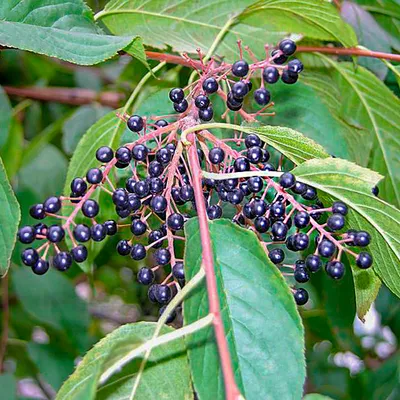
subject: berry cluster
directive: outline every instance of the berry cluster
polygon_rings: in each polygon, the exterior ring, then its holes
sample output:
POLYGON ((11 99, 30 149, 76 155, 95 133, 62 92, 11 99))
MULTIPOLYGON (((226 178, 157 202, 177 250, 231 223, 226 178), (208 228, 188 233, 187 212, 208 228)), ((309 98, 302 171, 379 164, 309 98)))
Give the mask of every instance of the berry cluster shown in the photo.
MULTIPOLYGON (((188 154, 179 133, 204 121, 210 121, 215 115, 208 95, 214 93, 222 97, 228 106, 222 118, 231 110, 247 121, 252 121, 263 112, 249 114, 242 109, 243 100, 252 88, 251 78, 257 71, 261 71, 261 87, 254 92, 254 99, 261 106, 270 106, 270 93, 263 85, 275 83, 280 77, 284 83, 295 83, 304 66, 296 58, 283 65, 297 48, 292 40, 285 40, 264 59, 250 65, 242 58, 233 64, 217 63, 212 59, 205 65, 201 54, 196 66, 201 77, 186 89, 175 88, 170 91, 169 96, 177 113, 175 122, 167 122, 174 116, 162 116, 150 119, 136 115, 120 117, 130 130, 139 134, 139 139, 120 147, 115 151, 105 146, 96 150, 97 167, 89 169, 84 177, 75 177, 70 184, 71 192, 69 196, 51 197, 31 207, 30 215, 41 222, 33 226, 22 227, 17 234, 23 244, 45 241, 36 248, 30 247, 22 251, 22 262, 40 276, 49 270, 49 250, 53 249, 52 267, 65 272, 74 262, 83 263, 89 255, 85 244, 90 240, 98 242, 117 234, 123 235, 116 248, 118 254, 139 261, 148 257, 146 266, 139 269, 137 276, 138 282, 149 286, 148 298, 164 307, 185 282, 183 260, 175 255, 175 241, 185 240, 182 231, 186 220, 197 213, 194 179, 201 179, 192 173, 188 154), (99 203, 92 198, 94 193, 101 190, 108 194, 115 207, 115 219, 100 222, 101 215, 99 203), (125 169, 129 176, 115 183, 109 177, 113 168, 125 169), (47 226, 42 222, 46 217, 57 218, 64 223, 47 226), (72 250, 63 250, 65 236, 72 244, 72 250), (226 83, 227 91, 222 90, 221 80, 226 83), (230 80, 229 76, 238 77, 239 81, 230 80)), ((355 258, 359 268, 370 268, 373 258, 366 252, 355 253, 349 247, 366 247, 370 241, 369 233, 345 230, 346 205, 338 201, 325 208, 318 199, 316 190, 296 180, 291 172, 282 172, 282 156, 278 166, 271 164, 269 147, 256 135, 221 140, 204 129, 197 132, 194 141, 197 151, 197 158, 203 171, 223 174, 221 179, 202 178, 201 187, 208 217, 211 221, 227 215, 236 223, 255 232, 272 262, 280 268, 289 269, 296 282, 304 283, 325 264, 326 274, 335 279, 340 279, 345 272, 341 258, 344 252, 355 258), (293 265, 284 263, 286 251, 310 253, 305 257, 300 257, 293 265), (254 176, 243 178, 236 173, 254 171, 254 176)), ((305 289, 292 289, 297 304, 305 304, 309 298, 305 289)))

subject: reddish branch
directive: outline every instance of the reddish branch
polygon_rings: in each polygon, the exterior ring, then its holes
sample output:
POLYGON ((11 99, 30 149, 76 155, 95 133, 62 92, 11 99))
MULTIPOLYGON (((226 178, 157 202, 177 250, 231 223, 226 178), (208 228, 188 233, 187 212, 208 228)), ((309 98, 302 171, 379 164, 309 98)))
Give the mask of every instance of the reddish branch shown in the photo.
POLYGON ((88 89, 76 88, 52 87, 45 88, 35 87, 19 87, 3 86, 5 92, 10 95, 43 101, 51 101, 61 103, 76 105, 80 105, 89 104, 95 102, 114 108, 118 108, 125 96, 121 93, 113 92, 105 92, 99 93, 93 90, 88 89))
POLYGON ((198 216, 202 249, 202 263, 205 271, 209 305, 209 312, 214 315, 213 324, 223 373, 227 400, 236 400, 240 398, 240 393, 236 385, 229 350, 226 339, 222 320, 220 312, 220 304, 218 295, 213 256, 207 216, 202 187, 201 169, 198 158, 194 135, 192 134, 188 138, 192 143, 188 150, 188 157, 193 179, 193 185, 198 216))

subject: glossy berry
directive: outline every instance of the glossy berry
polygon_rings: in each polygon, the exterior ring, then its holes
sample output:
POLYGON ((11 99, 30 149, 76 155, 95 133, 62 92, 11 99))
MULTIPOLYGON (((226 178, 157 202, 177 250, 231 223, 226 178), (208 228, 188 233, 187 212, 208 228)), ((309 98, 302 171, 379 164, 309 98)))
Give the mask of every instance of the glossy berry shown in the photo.
POLYGON ((149 180, 149 185, 150 193, 153 194, 158 194, 162 192, 164 188, 164 183, 161 178, 158 177, 154 177, 149 180))
POLYGON ((143 129, 144 125, 144 123, 143 118, 137 115, 134 115, 130 117, 127 122, 127 125, 130 130, 134 132, 139 132, 143 129))
POLYGON ((328 275, 329 276, 334 279, 337 280, 341 279, 344 276, 345 270, 344 264, 338 261, 331 261, 326 264, 325 269, 328 275))
POLYGON ((184 185, 180 188, 179 195, 182 201, 186 202, 188 201, 192 201, 194 198, 194 191, 192 186, 188 185, 184 185))
POLYGON ((347 215, 348 211, 348 208, 345 203, 338 201, 337 201, 333 203, 332 208, 332 213, 337 214, 342 214, 343 216, 347 215))
POLYGON ((271 250, 268 255, 269 258, 273 264, 280 264, 284 261, 285 257, 285 255, 282 249, 277 248, 272 250, 271 250))
POLYGON ((61 271, 65 271, 70 268, 71 265, 73 260, 71 254, 63 251, 56 254, 53 260, 53 265, 57 270, 61 271))
POLYGON ((245 196, 247 196, 251 193, 248 186, 248 182, 244 181, 245 182, 240 182, 239 185, 240 190, 242 191, 245 196))
POLYGON ((305 262, 306 267, 312 272, 317 272, 322 266, 322 262, 319 256, 311 254, 307 256, 305 262))
POLYGON ((169 263, 171 258, 171 255, 169 250, 165 248, 160 248, 155 251, 154 256, 155 261, 160 265, 165 265, 169 263))
POLYGON ((308 282, 310 278, 309 274, 306 268, 301 266, 296 266, 294 270, 294 278, 297 282, 302 283, 308 282))
POLYGON ((71 190, 75 195, 80 196, 84 195, 87 189, 87 183, 81 178, 78 177, 73 179, 70 186, 71 190))
POLYGON ((279 44, 279 49, 284 55, 289 56, 293 55, 296 51, 297 47, 295 42, 293 40, 287 39, 283 39, 279 44))
POLYGON ((268 104, 270 102, 271 96, 270 92, 267 89, 263 88, 259 88, 261 89, 257 89, 254 93, 254 98, 257 104, 261 105, 259 106, 264 106, 268 104))
POLYGON ((166 148, 160 148, 156 153, 156 159, 159 163, 164 164, 166 164, 170 162, 172 158, 173 153, 172 153, 166 148))
POLYGON ((298 251, 302 251, 308 248, 309 244, 309 238, 307 234, 303 233, 297 233, 296 235, 295 233, 293 240, 293 244, 294 248, 298 251))
POLYGON ((35 239, 36 234, 34 228, 30 226, 27 226, 20 228, 18 232, 18 238, 20 242, 24 244, 28 244, 32 243, 35 239))
POLYGON ((224 160, 225 156, 225 154, 224 150, 218 147, 215 147, 211 149, 209 153, 209 161, 213 164, 215 165, 220 163, 224 160))
POLYGON ((233 166, 234 166, 235 173, 236 172, 240 172, 249 171, 250 169, 250 163, 248 159, 244 157, 240 157, 236 159, 233 166))
POLYGON ((327 225, 332 231, 336 231, 340 230, 344 227, 345 223, 345 219, 343 215, 341 214, 334 214, 330 216, 327 221, 327 225))
POLYGON ((228 192, 227 199, 231 204, 237 205, 241 203, 244 197, 244 195, 242 191, 240 189, 236 188, 231 191, 228 192))
POLYGON ((294 224, 297 228, 302 229, 308 226, 310 222, 310 215, 305 211, 299 211, 301 212, 297 212, 293 219, 294 223, 294 224))
POLYGON ((354 240, 354 244, 357 246, 361 247, 365 247, 369 245, 371 240, 371 238, 368 232, 362 231, 360 231, 355 235, 354 240))
POLYGON ((130 254, 132 259, 137 260, 141 260, 145 258, 146 256, 146 251, 145 247, 141 244, 137 243, 138 244, 133 245, 130 254))
POLYGON ((139 181, 135 183, 134 190, 135 194, 140 198, 142 198, 146 197, 150 193, 150 189, 149 185, 147 181, 143 180, 144 181, 139 181))
POLYGON ((232 92, 229 92, 227 98, 226 104, 229 109, 233 111, 237 111, 241 109, 243 99, 237 99, 233 96, 232 92))
POLYGON ((148 170, 149 176, 154 177, 158 177, 163 174, 164 169, 163 165, 159 162, 155 160, 153 161, 151 161, 148 167, 148 170))
POLYGON ((41 275, 45 274, 48 270, 49 268, 49 264, 46 260, 42 259, 39 259, 32 267, 32 271, 37 275, 41 275))
POLYGON ((103 174, 101 170, 97 168, 93 168, 89 170, 86 175, 87 182, 91 184, 100 184, 103 178, 103 174))
POLYGON ((146 231, 147 230, 147 226, 146 223, 139 219, 134 219, 132 222, 131 227, 131 231, 135 236, 139 236, 143 235, 146 231))
POLYGON ((264 81, 270 84, 272 84, 276 83, 279 79, 279 72, 277 68, 272 66, 268 67, 266 67, 263 71, 263 77, 264 81))
POLYGON ((116 189, 115 189, 112 195, 112 200, 115 205, 119 207, 126 208, 128 205, 128 194, 126 190, 122 188, 118 188, 116 189))
POLYGON ((158 248, 162 247, 163 243, 163 241, 161 240, 165 235, 159 230, 153 230, 155 231, 151 231, 148 236, 148 242, 149 244, 155 243, 152 248, 158 248), (159 242, 157 242, 158 240, 159 242))
POLYGON ((169 125, 167 121, 163 119, 159 119, 161 120, 156 121, 154 124, 159 128, 165 127, 169 125))
POLYGON ((141 207, 142 204, 139 198, 136 194, 132 193, 129 193, 128 198, 128 202, 129 204, 128 209, 133 212, 134 212, 138 211, 141 207))
POLYGON ((127 240, 120 240, 118 243, 116 248, 118 253, 121 255, 125 256, 129 254, 130 254, 132 248, 130 244, 129 244, 127 240))
POLYGON ((212 220, 218 219, 222 217, 222 208, 218 205, 212 205, 207 208, 207 214, 209 219, 212 220))
POLYGON ((29 211, 32 218, 40 220, 45 218, 46 216, 43 204, 34 204, 30 209, 30 211, 29 211))
POLYGON ((106 227, 102 224, 96 224, 91 227, 91 236, 93 241, 98 242, 104 240, 107 235, 107 231, 106 227))
POLYGON ((155 278, 154 272, 149 268, 144 267, 140 269, 139 270, 137 276, 138 282, 144 285, 148 285, 152 284, 155 278))
POLYGON ((288 189, 292 188, 295 185, 296 181, 296 180, 293 174, 289 172, 287 172, 280 176, 279 183, 283 188, 288 189))
POLYGON ((296 83, 298 79, 298 75, 294 73, 289 72, 288 70, 284 70, 282 73, 281 78, 282 82, 286 83, 287 84, 292 84, 296 83))
POLYGON ((36 250, 32 248, 27 248, 22 252, 21 257, 22 262, 27 266, 33 266, 39 260, 39 256, 36 250))
POLYGON ((298 288, 294 293, 294 298, 297 305, 302 306, 300 305, 304 305, 308 302, 309 296, 308 292, 304 289, 302 288, 298 288))
POLYGON ((52 197, 47 198, 43 204, 44 211, 47 213, 57 213, 61 208, 61 200, 57 197, 54 196, 52 197))
POLYGON ((263 216, 259 216, 254 219, 254 226, 258 233, 266 233, 268 230, 270 226, 270 222, 269 219, 263 216))
POLYGON ((373 258, 372 257, 369 253, 365 252, 360 252, 357 257, 356 259, 356 263, 358 267, 362 269, 366 269, 370 268, 373 262, 373 258))
POLYGON ((156 303, 157 301, 155 297, 155 293, 159 285, 158 284, 154 284, 150 286, 148 290, 148 296, 149 300, 153 303, 156 303))
POLYGON ((336 246, 330 241, 326 239, 324 239, 319 243, 318 248, 318 250, 319 254, 323 257, 329 258, 330 257, 334 254, 336 250, 336 246))
POLYGON ((302 198, 306 200, 315 200, 317 196, 317 192, 315 188, 308 186, 307 186, 306 190, 301 194, 302 198))
POLYGON ((99 162, 104 163, 111 161, 114 156, 113 151, 110 147, 106 146, 101 146, 96 152, 96 158, 99 162))
POLYGON ((257 216, 261 216, 265 214, 267 210, 267 205, 265 201, 260 199, 261 200, 254 200, 252 203, 252 210, 254 215, 257 216))
POLYGON ((130 162, 132 157, 131 152, 127 147, 123 146, 122 146, 118 148, 115 154, 116 159, 120 162, 126 164, 130 162))
POLYGON ((36 239, 41 240, 43 240, 37 237, 39 235, 44 235, 45 237, 47 230, 47 225, 43 223, 39 223, 33 226, 33 227, 35 231, 36 237, 36 239))
POLYGON ((257 193, 261 191, 263 187, 264 183, 261 177, 250 177, 247 182, 248 186, 248 190, 252 193, 257 193))
POLYGON ((174 103, 174 105, 173 105, 176 112, 181 113, 185 112, 186 111, 188 107, 188 103, 186 99, 184 99, 179 103, 174 103))
POLYGON ((173 88, 169 93, 169 97, 172 102, 177 103, 181 103, 184 98, 184 91, 180 88, 173 88))
POLYGON ((238 82, 236 82, 232 87, 232 93, 235 99, 241 99, 248 94, 248 87, 245 82, 240 81, 238 82))
POLYGON ((83 245, 78 245, 71 250, 71 254, 74 261, 78 263, 84 262, 87 258, 88 254, 87 248, 83 245))
POLYGON ((294 60, 289 61, 287 66, 289 74, 293 74, 297 76, 297 74, 301 73, 303 71, 304 67, 301 61, 297 59, 292 59, 294 60))
POLYGON ((262 142, 258 135, 253 134, 249 134, 245 139, 245 145, 247 149, 251 148, 255 146, 257 147, 261 147, 262 146, 262 142))
POLYGON ((374 196, 378 196, 379 194, 379 188, 376 186, 374 186, 371 190, 371 191, 374 196))
POLYGON ((211 77, 206 79, 205 79, 202 85, 202 87, 205 92, 209 94, 217 92, 219 86, 218 83, 215 78, 211 77))
POLYGON ((291 189, 291 190, 293 193, 301 195, 306 192, 307 188, 307 185, 301 182, 297 181, 296 181, 294 186, 291 189))
POLYGON ((181 262, 177 262, 172 268, 172 273, 175 279, 181 280, 185 279, 184 270, 184 264, 181 262))
POLYGON ((73 235, 76 241, 84 243, 91 239, 91 231, 89 227, 87 225, 83 224, 78 224, 74 229, 73 231, 73 235))
POLYGON ((198 113, 199 117, 202 121, 210 121, 213 117, 213 108, 210 106, 204 109, 200 109, 198 113))
POLYGON ((247 62, 243 60, 238 60, 240 61, 236 61, 232 66, 232 74, 237 77, 243 77, 247 75, 249 71, 249 66, 247 62))
POLYGON ((281 241, 285 240, 288 230, 288 229, 287 225, 280 221, 278 221, 274 223, 271 228, 271 233, 273 240, 280 241, 281 241))
POLYGON ((57 243, 63 240, 65 233, 64 229, 61 226, 57 225, 52 225, 48 228, 47 232, 47 236, 46 234, 48 240, 53 243, 57 243))
POLYGON ((145 161, 147 157, 149 149, 144 145, 140 144, 136 144, 132 149, 132 157, 137 161, 145 161))
POLYGON ((174 231, 177 231, 182 229, 184 224, 184 219, 182 215, 178 213, 174 213, 170 215, 169 215, 167 219, 167 224, 170 229, 174 231))
POLYGON ((155 292, 155 298, 158 303, 162 304, 166 304, 170 301, 172 297, 172 293, 170 287, 166 285, 157 285, 155 292))
POLYGON ((205 109, 210 106, 210 101, 208 97, 204 95, 198 95, 195 99, 195 106, 199 109, 205 109))
POLYGON ((167 202, 165 197, 160 195, 157 195, 153 197, 150 202, 150 206, 152 210, 158 213, 161 213, 165 211, 167 207, 167 202))
POLYGON ((260 162, 261 162, 263 155, 262 149, 260 147, 254 146, 250 148, 249 148, 247 152, 247 157, 251 163, 256 164, 260 162))
POLYGON ((271 205, 270 210, 270 215, 277 218, 282 217, 285 215, 285 207, 283 203, 278 201, 277 201, 271 205))
POLYGON ((93 218, 97 215, 99 211, 99 207, 98 203, 95 200, 89 199, 85 201, 82 206, 82 212, 85 216, 89 218, 93 218))
POLYGON ((276 49, 271 52, 271 56, 273 57, 273 62, 278 65, 280 65, 284 64, 287 60, 288 58, 278 50, 276 49))

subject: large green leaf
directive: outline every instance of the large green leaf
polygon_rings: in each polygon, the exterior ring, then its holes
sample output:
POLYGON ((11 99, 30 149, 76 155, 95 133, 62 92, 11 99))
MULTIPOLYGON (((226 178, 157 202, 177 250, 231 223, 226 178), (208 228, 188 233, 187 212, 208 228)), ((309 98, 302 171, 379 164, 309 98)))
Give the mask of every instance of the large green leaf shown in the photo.
POLYGON ((1 228, 0 233, 0 276, 3 276, 8 271, 9 263, 16 240, 16 237, 18 226, 20 219, 20 208, 11 186, 8 180, 4 166, 0 158, 0 224, 1 228))
POLYGON ((206 3, 193 2, 184 2, 176 0, 112 0, 106 5, 105 9, 96 15, 96 19, 101 19, 112 33, 120 35, 142 36, 145 44, 160 48, 170 46, 177 51, 195 52, 199 46, 204 52, 209 48, 228 20, 235 15, 239 17, 227 32, 215 53, 224 56, 231 60, 237 57, 237 38, 241 39, 246 43, 252 45, 252 50, 259 55, 263 55, 265 43, 274 43, 287 33, 299 33, 313 38, 327 40, 335 40, 349 46, 356 45, 356 38, 350 27, 342 21, 334 7, 327 2, 321 0, 316 8, 314 0, 268 0, 257 2, 253 0, 235 0, 228 2, 213 0, 206 3))
MULTIPOLYGON (((74 400, 107 399, 120 400, 130 398, 132 387, 138 376, 141 358, 134 360, 125 366, 104 385, 99 387, 99 380, 102 373, 111 365, 135 348, 152 338, 156 325, 156 323, 142 322, 134 324, 127 324, 114 331, 99 342, 87 353, 75 371, 64 384, 57 395, 56 400, 74 400)), ((183 339, 178 339, 153 349, 146 367, 141 375, 139 384, 134 398, 139 400, 158 399, 166 399, 187 400, 193 397, 190 378, 190 373, 183 339)), ((171 327, 165 326, 161 329, 161 335, 174 331, 171 327)))
POLYGON ((8 97, 4 91, 2 87, 0 87, 0 107, 1 111, 0 116, 0 150, 5 143, 6 143, 8 136, 11 123, 12 113, 12 108, 8 97))
POLYGON ((11 0, 0 3, 0 45, 14 47, 58 58, 78 64, 89 65, 98 63, 113 56, 120 50, 128 47, 128 52, 133 55, 144 54, 140 51, 141 41, 133 40, 133 36, 121 37, 106 35, 95 25, 91 11, 82 0, 47 0, 27 1, 11 0))
MULTIPOLYGON (((236 381, 246 400, 259 399, 297 399, 301 397, 305 375, 303 327, 292 296, 284 279, 275 266, 271 264, 254 233, 240 228, 227 220, 220 220, 209 224, 214 255, 215 269, 222 316, 232 360, 236 381)), ((224 399, 223 381, 212 326, 187 337, 194 387, 200 399, 224 399)), ((201 244, 197 219, 190 219, 185 226, 186 240, 185 263, 185 273, 189 281, 201 267, 201 244)), ((208 314, 208 303, 206 289, 202 285, 184 303, 184 315, 186 324, 193 322, 208 314)))
POLYGON ((8 138, 0 152, 8 177, 12 180, 18 171, 20 167, 23 151, 24 134, 22 125, 15 117, 11 121, 8 138))
MULTIPOLYGON (((366 166, 379 172, 386 177, 380 186, 382 195, 389 201, 396 205, 400 205, 400 151, 400 141, 398 137, 398 128, 400 124, 400 100, 373 74, 362 67, 355 68, 351 63, 336 63, 329 58, 321 55, 323 59, 331 68, 332 77, 339 89, 341 105, 341 117, 349 122, 353 121, 365 129, 365 133, 361 136, 360 141, 372 142, 371 152, 363 154, 366 166)), ((355 147, 354 151, 360 151, 359 147, 355 147)))
MULTIPOLYGON (((355 164, 344 160, 328 158, 323 160, 311 160, 295 168, 293 172, 299 180, 315 187, 320 191, 344 202, 351 208, 348 217, 348 225, 358 229, 366 230, 371 234, 372 240, 368 248, 374 258, 373 270, 359 271, 357 275, 359 280, 355 282, 357 301, 363 300, 364 304, 357 305, 365 310, 364 314, 376 295, 379 284, 373 274, 374 270, 383 281, 396 295, 400 297, 400 211, 393 206, 372 194, 371 188, 377 184, 382 177, 378 174, 355 164)), ((351 263, 355 263, 353 257, 351 263)))
POLYGON ((86 351, 88 344, 88 335, 89 315, 86 303, 78 297, 72 284, 62 273, 51 270, 44 276, 40 276, 33 274, 29 268, 23 267, 12 269, 12 282, 17 295, 25 310, 37 320, 48 325, 59 332, 64 334, 66 339, 77 348, 80 352, 86 351))
MULTIPOLYGON (((118 147, 123 132, 126 127, 116 115, 116 111, 112 111, 104 116, 89 129, 79 142, 71 160, 68 170, 64 191, 66 197, 71 193, 70 184, 75 177, 84 177, 89 169, 99 165, 95 155, 98 148, 102 146, 109 146, 115 149, 118 147)), ((99 202, 100 207, 102 211, 100 223, 105 221, 115 215, 115 209, 113 213, 113 205, 109 194, 97 189, 91 198, 99 202)), ((91 241, 88 245, 89 255, 89 259, 85 262, 78 265, 86 272, 91 271, 94 258, 104 245, 106 240, 102 240, 104 241, 95 243, 91 241)), ((64 208, 64 214, 67 215, 71 212, 71 207, 64 208)), ((76 221, 83 220, 84 216, 78 214, 76 221)))

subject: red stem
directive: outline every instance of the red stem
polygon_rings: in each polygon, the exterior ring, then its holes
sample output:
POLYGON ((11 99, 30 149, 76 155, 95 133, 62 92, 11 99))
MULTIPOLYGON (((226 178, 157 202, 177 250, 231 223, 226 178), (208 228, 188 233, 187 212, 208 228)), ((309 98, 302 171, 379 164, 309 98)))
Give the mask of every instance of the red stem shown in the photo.
POLYGON ((217 288, 212 248, 207 216, 202 187, 201 169, 198 158, 196 147, 194 144, 194 135, 189 135, 188 139, 192 144, 188 150, 188 159, 193 178, 193 185, 198 216, 200 233, 202 248, 202 266, 205 271, 210 313, 214 316, 213 322, 217 346, 219 353, 224 380, 225 390, 227 400, 236 400, 240 398, 240 393, 236 385, 229 350, 226 339, 220 312, 220 305, 217 288))

